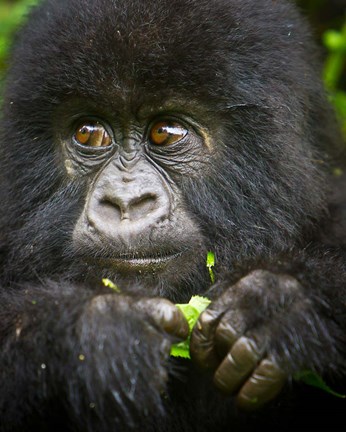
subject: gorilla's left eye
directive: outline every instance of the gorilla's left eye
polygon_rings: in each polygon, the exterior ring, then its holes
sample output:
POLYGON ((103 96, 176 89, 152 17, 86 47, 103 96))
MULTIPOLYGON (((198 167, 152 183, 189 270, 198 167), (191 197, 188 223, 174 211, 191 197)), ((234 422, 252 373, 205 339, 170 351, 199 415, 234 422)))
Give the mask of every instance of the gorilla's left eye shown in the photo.
POLYGON ((149 139, 151 144, 156 145, 160 145, 160 146, 172 144, 177 142, 183 139, 188 133, 187 129, 177 122, 161 121, 156 123, 151 127, 149 135, 149 139))
POLYGON ((75 140, 79 145, 91 147, 109 147, 112 143, 112 139, 103 125, 95 121, 91 121, 89 122, 83 123, 78 126, 75 132, 74 137, 75 140))

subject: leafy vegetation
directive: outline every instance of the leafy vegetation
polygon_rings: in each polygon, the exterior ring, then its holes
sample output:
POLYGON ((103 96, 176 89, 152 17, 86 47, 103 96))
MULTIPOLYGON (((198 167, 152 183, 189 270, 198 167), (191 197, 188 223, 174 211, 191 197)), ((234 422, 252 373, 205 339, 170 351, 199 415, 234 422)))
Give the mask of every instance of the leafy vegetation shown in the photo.
POLYGON ((324 76, 324 80, 327 88, 331 96, 331 100, 335 107, 341 121, 344 134, 346 137, 346 91, 342 90, 340 84, 345 76, 346 56, 346 19, 340 31, 333 30, 329 30, 324 33, 323 41, 329 52, 328 56, 325 63, 324 76))
POLYGON ((30 6, 34 5, 39 0, 2 0, 0 3, 0 83, 6 69, 6 63, 13 36, 16 30, 22 22, 30 6))

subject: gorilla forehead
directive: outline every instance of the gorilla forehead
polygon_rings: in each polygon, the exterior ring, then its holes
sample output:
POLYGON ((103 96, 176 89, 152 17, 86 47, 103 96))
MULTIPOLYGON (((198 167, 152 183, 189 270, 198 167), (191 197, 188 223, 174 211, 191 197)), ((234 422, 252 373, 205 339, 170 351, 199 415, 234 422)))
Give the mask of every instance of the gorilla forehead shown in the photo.
MULTIPOLYGON (((280 68, 281 80, 286 73, 289 77, 290 64, 283 65, 282 44, 287 45, 286 56, 299 57, 299 48, 295 40, 299 29, 292 26, 294 11, 280 1, 264 0, 201 0, 182 1, 178 0, 49 0, 34 12, 30 27, 25 29, 18 52, 22 63, 35 51, 35 63, 28 61, 26 65, 27 72, 42 90, 53 90, 56 98, 59 93, 79 92, 84 95, 112 97, 112 92, 127 93, 140 86, 140 95, 146 89, 151 93, 160 90, 189 93, 207 97, 211 95, 220 101, 220 97, 226 98, 237 92, 250 93, 249 75, 259 75, 263 89, 280 68), (281 45, 281 50, 275 50, 275 44, 281 45), (265 18, 269 25, 262 25, 265 18)), ((300 61, 292 61, 296 70, 300 68, 300 61)))

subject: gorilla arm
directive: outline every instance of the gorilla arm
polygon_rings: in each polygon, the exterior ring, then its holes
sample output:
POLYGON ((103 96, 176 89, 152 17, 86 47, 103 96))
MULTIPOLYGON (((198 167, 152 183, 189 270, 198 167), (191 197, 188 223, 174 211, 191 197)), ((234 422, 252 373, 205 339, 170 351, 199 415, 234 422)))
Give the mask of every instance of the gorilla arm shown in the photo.
POLYGON ((188 325, 178 309, 165 299, 137 299, 117 294, 102 294, 98 295, 81 287, 60 283, 47 282, 45 287, 30 287, 22 291, 2 291, 0 304, 1 326, 1 357, 0 386, 3 390, 0 397, 1 420, 12 430, 36 426, 34 412, 39 413, 40 422, 45 421, 49 424, 56 422, 49 407, 50 400, 61 403, 61 414, 68 406, 68 411, 80 425, 93 424, 92 419, 98 417, 104 427, 111 427, 118 423, 125 431, 147 412, 162 409, 161 394, 165 388, 168 373, 167 362, 172 341, 187 337, 188 325), (42 421, 42 412, 47 412, 47 418, 42 421))

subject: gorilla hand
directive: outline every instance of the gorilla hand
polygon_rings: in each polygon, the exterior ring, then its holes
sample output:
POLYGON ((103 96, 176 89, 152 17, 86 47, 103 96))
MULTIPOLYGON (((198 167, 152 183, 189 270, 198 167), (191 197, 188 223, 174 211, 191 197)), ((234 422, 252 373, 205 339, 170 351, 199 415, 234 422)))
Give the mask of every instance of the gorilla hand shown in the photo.
POLYGON ((293 364, 302 368, 294 358, 294 350, 300 343, 300 349, 304 351, 304 341, 299 339, 300 329, 315 326, 311 309, 311 303, 304 297, 301 286, 297 280, 290 276, 282 274, 276 274, 261 270, 255 270, 230 287, 223 283, 212 288, 210 295, 217 294, 216 299, 200 317, 191 335, 191 357, 201 367, 215 369, 214 382, 219 389, 227 394, 237 393, 237 404, 244 409, 256 409, 272 399, 280 392, 289 374, 296 372, 291 370, 293 364), (302 323, 300 317, 305 317, 306 322, 302 323), (305 308, 307 313, 301 313, 305 308))

